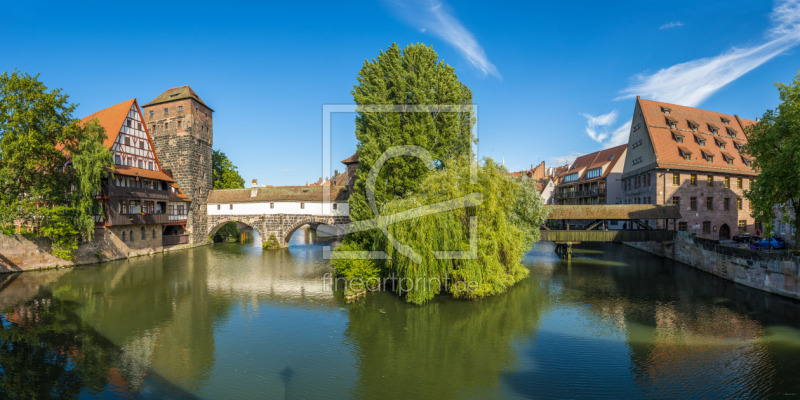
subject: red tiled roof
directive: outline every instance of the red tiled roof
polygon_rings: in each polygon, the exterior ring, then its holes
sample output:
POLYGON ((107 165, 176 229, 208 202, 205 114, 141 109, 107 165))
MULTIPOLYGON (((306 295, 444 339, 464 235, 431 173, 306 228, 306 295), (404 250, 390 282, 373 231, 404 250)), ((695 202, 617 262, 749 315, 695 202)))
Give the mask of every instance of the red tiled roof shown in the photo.
POLYGON ((592 181, 606 178, 611 171, 627 150, 627 144, 618 146, 584 155, 577 158, 569 169, 561 173, 560 176, 568 175, 576 172, 580 172, 579 179, 568 183, 572 184, 583 181, 592 181), (602 174, 596 178, 587 179, 585 178, 587 171, 605 166, 602 174))
MULTIPOLYGON (((327 187, 317 186, 280 186, 276 187, 266 187, 239 189, 216 189, 210 191, 207 203, 230 203, 253 202, 276 201, 310 201, 319 202, 323 201, 324 191, 327 187), (257 189, 257 195, 251 198, 252 190, 257 189)), ((346 201, 349 195, 347 187, 330 187, 330 201, 346 201)))
POLYGON ((118 175, 135 176, 148 179, 154 179, 161 180, 169 182, 174 182, 174 179, 165 173, 160 171, 154 171, 150 170, 118 165, 115 165, 113 173, 118 175))
POLYGON ((93 119, 97 119, 100 126, 104 127, 107 137, 103 144, 110 149, 115 142, 124 122, 132 106, 136 102, 135 98, 117 104, 102 110, 96 112, 80 120, 84 125, 93 119))
POLYGON ((169 185, 175 189, 175 193, 170 192, 170 200, 175 201, 181 201, 190 202, 191 200, 184 194, 180 188, 180 186, 173 182, 169 185))
MULTIPOLYGON (((711 138, 722 139, 721 135, 727 135, 726 131, 719 131, 717 135, 711 133, 709 127, 715 127, 720 124, 737 132, 745 132, 746 127, 756 122, 725 114, 684 106, 641 99, 636 99, 644 117, 654 150, 657 166, 664 168, 678 168, 692 170, 707 170, 711 169, 751 175, 756 173, 738 157, 734 157, 734 164, 730 165, 720 157, 715 157, 711 163, 700 157, 693 157, 689 160, 685 160, 680 154, 679 149, 697 154, 702 150, 706 153, 712 155, 720 153, 720 149, 708 146, 711 138), (695 140, 686 140, 680 145, 672 138, 672 132, 692 133, 696 137, 706 139, 706 146, 702 147, 695 140), (670 116, 677 121, 676 130, 666 126, 665 116, 662 111, 662 107, 670 108, 670 116), (693 132, 689 124, 689 120, 699 122, 698 132, 693 132), (729 125, 723 125, 723 119, 729 120, 729 125)), ((743 133, 732 139, 744 145, 748 139, 743 133)), ((738 150, 733 151, 739 155, 738 150)))

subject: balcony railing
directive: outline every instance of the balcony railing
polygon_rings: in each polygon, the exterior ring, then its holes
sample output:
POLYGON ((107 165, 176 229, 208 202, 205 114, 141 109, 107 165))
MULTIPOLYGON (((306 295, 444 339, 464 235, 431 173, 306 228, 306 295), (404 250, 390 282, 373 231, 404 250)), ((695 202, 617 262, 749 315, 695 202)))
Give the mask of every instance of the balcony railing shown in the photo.
POLYGON ((162 238, 162 246, 168 246, 182 244, 188 244, 188 234, 183 234, 181 235, 164 235, 162 238))
POLYGON ((164 224, 168 223, 168 215, 163 213, 159 214, 121 214, 113 216, 111 220, 111 225, 120 225, 143 224, 164 224))
POLYGON ((110 197, 118 197, 133 198, 145 200, 168 200, 170 191, 166 190, 162 190, 145 188, 136 188, 112 186, 109 191, 110 197))

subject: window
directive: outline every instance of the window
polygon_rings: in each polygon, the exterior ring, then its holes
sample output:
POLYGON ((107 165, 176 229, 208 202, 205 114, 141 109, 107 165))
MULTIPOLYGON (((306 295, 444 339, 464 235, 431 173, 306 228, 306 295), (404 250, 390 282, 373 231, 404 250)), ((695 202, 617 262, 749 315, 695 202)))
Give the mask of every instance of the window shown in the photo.
POLYGON ((129 166, 133 166, 133 162, 131 157, 128 157, 127 160, 126 165, 129 166))
POLYGON ((695 211, 697 210, 697 198, 695 197, 691 197, 690 200, 690 210, 695 211))
POLYGON ((152 131, 155 132, 156 130, 156 126, 154 123, 152 126, 152 131))
POLYGON ((780 234, 783 235, 786 233, 786 224, 782 223, 780 223, 780 234))
POLYGON ((164 108, 164 115, 168 115, 168 108, 164 108))
POLYGON ((737 198, 737 210, 742 210, 743 208, 743 203, 742 198, 737 198))
POLYGON ((154 115, 154 111, 150 111, 150 117, 153 117, 154 115))
POLYGON ((674 120, 676 119, 670 117, 666 117, 666 121, 668 126, 673 129, 676 129, 677 127, 677 120, 674 120))
POLYGON ((740 176, 738 179, 737 177, 737 188, 739 189, 743 189, 743 180, 740 176))
POLYGON ((703 156, 705 160, 709 163, 713 163, 714 155, 709 153, 703 152, 703 156))
POLYGON ((709 221, 704 221, 703 224, 703 233, 710 234, 711 232, 711 222, 709 221))
POLYGON ((221 205, 219 203, 217 206, 217 210, 220 210, 221 209, 221 205))
POLYGON ((689 161, 691 160, 691 152, 687 150, 680 148, 679 149, 679 153, 682 159, 689 161))
POLYGON ((735 150, 741 151, 742 148, 742 144, 738 143, 740 142, 733 141, 734 147, 737 149, 735 150))
POLYGON ((148 162, 148 169, 150 170, 154 170, 153 165, 153 163, 152 162, 148 162))
POLYGON ((232 210, 233 210, 233 204, 229 204, 229 209, 232 210))
POLYGON ((763 227, 762 223, 758 222, 755 222, 754 226, 755 230, 763 232, 763 227))
POLYGON ((728 118, 722 117, 721 117, 721 121, 726 125, 727 125, 731 122, 730 121, 728 118))
POLYGON ((126 232, 123 231, 122 234, 122 241, 125 242, 126 240, 126 232))
POLYGON ((642 161, 642 157, 638 157, 638 158, 632 160, 632 165, 637 165, 641 163, 642 161))
POLYGON ((714 198, 712 197, 707 197, 706 200, 706 206, 707 210, 713 210, 714 208, 714 198))
POLYGON ((695 174, 691 174, 690 182, 691 186, 697 186, 697 175, 695 174))
POLYGON ((141 240, 146 240, 146 235, 145 228, 143 227, 141 227, 141 240))
POLYGON ((680 173, 675 172, 674 174, 673 172, 673 185, 677 186, 680 185, 680 173))
POLYGON ((131 229, 129 232, 129 237, 131 242, 135 241, 134 240, 133 232, 131 229))
POLYGON ((168 125, 170 124, 165 122, 164 126, 165 130, 168 129, 168 125))
POLYGON ((671 109, 666 107, 663 107, 662 105, 661 110, 665 115, 670 115, 671 109))
POLYGON ((696 143, 697 143, 701 146, 705 146, 706 139, 701 137, 702 136, 696 135, 695 134, 695 139, 696 143))
POLYGON ((182 122, 183 121, 177 121, 177 127, 180 128, 181 128, 182 122))
POLYGON ((737 136, 737 131, 733 129, 729 128, 726 128, 727 132, 731 137, 736 138, 737 136))
POLYGON ((138 160, 138 168, 142 169, 143 167, 143 162, 142 160, 138 160))
POLYGON ((569 174, 565 178, 565 182, 572 182, 577 180, 578 178, 578 174, 577 172, 569 174))
POLYGON ((602 171, 602 168, 596 168, 589 170, 587 173, 587 178, 590 179, 595 178, 600 176, 602 171))
POLYGON ((715 141, 716 145, 722 149, 725 149, 726 145, 726 142, 723 141, 718 139, 715 139, 715 141))
POLYGON ((689 127, 693 132, 697 132, 699 126, 696 122, 689 120, 687 122, 689 126, 689 127))
POLYGON ((709 187, 713 187, 713 175, 709 174, 707 177, 707 182, 709 187))
POLYGON ((142 130, 142 124, 139 122, 137 122, 137 128, 140 130, 142 130))
POLYGON ((119 155, 115 155, 115 164, 117 165, 121 165, 122 163, 121 157, 119 155))
POLYGON ((739 220, 738 223, 738 230, 741 231, 746 231, 746 220, 739 220))
POLYGON ((724 188, 729 189, 730 187, 730 177, 725 177, 724 180, 724 188))
POLYGON ((139 147, 140 149, 144 150, 145 146, 144 148, 144 141, 142 140, 143 141, 139 141, 139 147))
POLYGON ((747 166, 751 165, 750 164, 750 160, 745 158, 743 155, 741 158, 743 163, 747 166))
POLYGON ((338 203, 337 205, 337 203, 333 203, 333 210, 337 210, 338 203))
POLYGON ((125 145, 130 146, 130 138, 126 136, 124 139, 124 141, 125 145))
POLYGON ((724 198, 724 210, 726 211, 730 211, 730 199, 728 198, 724 198))
POLYGON ((631 149, 634 149, 638 147, 642 144, 642 140, 641 139, 636 142, 635 142, 631 145, 631 149))
POLYGON ((305 209, 305 203, 300 202, 302 203, 300 203, 300 208, 303 209, 305 209))
POLYGON ((722 155, 725 162, 730 165, 733 165, 734 161, 734 159, 733 158, 728 156, 724 153, 722 155))
POLYGON ((673 196, 672 200, 672 204, 678 206, 680 206, 680 197, 674 196, 673 196))
POLYGON ((672 138, 678 143, 684 143, 684 135, 681 134, 674 131, 672 131, 672 138))
POLYGON ((680 221, 678 224, 678 230, 681 231, 687 231, 688 229, 688 225, 686 221, 680 221))
POLYGON ((183 111, 183 107, 182 106, 178 106, 178 111, 183 111))
POLYGON ((715 134, 715 136, 718 132, 718 127, 712 124, 708 124, 709 131, 713 134, 715 134))
POLYGON ((270 209, 274 209, 275 203, 270 203, 270 209))

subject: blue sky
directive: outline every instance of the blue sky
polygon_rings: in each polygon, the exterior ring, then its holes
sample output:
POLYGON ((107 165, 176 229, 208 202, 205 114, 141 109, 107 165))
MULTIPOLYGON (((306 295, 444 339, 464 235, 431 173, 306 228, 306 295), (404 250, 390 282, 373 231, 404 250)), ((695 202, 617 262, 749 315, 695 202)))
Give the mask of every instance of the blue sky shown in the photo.
MULTIPOLYGON (((20 70, 37 75, 51 88, 63 88, 79 105, 76 118, 136 96, 142 105, 168 88, 188 84, 214 109, 214 147, 228 154, 247 182, 256 177, 260 183, 280 185, 313 183, 321 174, 322 104, 352 104, 351 91, 362 63, 395 42, 401 45, 419 42, 430 44, 472 90, 479 112, 479 154, 502 160, 514 171, 545 160, 550 164, 627 141, 627 126, 632 114, 635 96, 704 108, 753 119, 779 103, 773 82, 790 82, 800 67, 800 0, 780 1, 560 2, 491 4, 476 1, 230 2, 60 2, 34 1, 6 3, 0 13, 0 71, 20 70)), ((333 169, 355 150, 352 115, 336 115, 333 121, 333 169)))

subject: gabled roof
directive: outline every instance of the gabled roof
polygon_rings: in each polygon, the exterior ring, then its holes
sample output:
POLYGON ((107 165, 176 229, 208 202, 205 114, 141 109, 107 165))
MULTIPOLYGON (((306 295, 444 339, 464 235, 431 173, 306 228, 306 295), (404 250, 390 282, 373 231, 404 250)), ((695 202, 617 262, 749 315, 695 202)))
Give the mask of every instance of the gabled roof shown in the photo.
POLYGON ((175 87, 167 90, 148 103, 143 106, 145 107, 180 100, 191 98, 199 102, 212 111, 215 111, 209 107, 187 84, 183 86, 175 87))
MULTIPOLYGON (((580 173, 578 180, 568 183, 573 184, 577 182, 586 181, 592 181, 606 178, 616 164, 622 157, 625 153, 627 149, 627 143, 619 146, 584 155, 577 158, 569 169, 563 172, 560 176, 565 176, 576 172, 580 173), (588 171, 599 167, 605 167, 602 174, 596 178, 586 179, 585 176, 588 171)), ((560 183, 564 183, 562 179, 560 183)))
MULTIPOLYGON (((757 122, 726 114, 684 106, 637 98, 637 105, 641 110, 654 151, 657 166, 661 168, 678 168, 692 170, 717 170, 721 172, 727 172, 751 175, 756 173, 742 161, 740 157, 734 157, 734 162, 731 166, 721 157, 714 157, 713 162, 709 162, 701 157, 693 157, 689 161, 680 156, 679 148, 688 153, 694 152, 698 155, 700 151, 712 155, 719 154, 719 149, 700 146, 695 140, 686 140, 679 145, 672 137, 673 132, 690 132, 697 138, 702 139, 709 143, 711 138, 722 140, 721 133, 713 134, 710 127, 716 128, 720 125, 725 128, 730 128, 738 132, 746 132, 745 128, 757 122), (670 117, 676 120, 676 128, 671 128, 667 126, 665 117, 670 117), (688 121, 698 122, 699 126, 696 133, 692 131, 688 121), (665 116, 661 107, 670 108, 670 116, 665 116), (728 120, 730 125, 724 125, 722 120, 728 120)), ((746 135, 738 135, 737 142, 745 145, 747 141, 746 135)), ((733 149, 734 156, 740 155, 737 150, 733 149)))
POLYGON ((115 165, 113 171, 114 174, 120 175, 131 176, 149 179, 153 179, 162 180, 168 182, 174 182, 173 178, 165 173, 160 171, 155 171, 126 166, 119 165, 115 165))
POLYGON ((124 122, 131 108, 136 101, 135 97, 102 110, 96 112, 80 120, 83 125, 96 118, 99 123, 105 130, 107 137, 103 144, 110 149, 115 142, 124 122))

